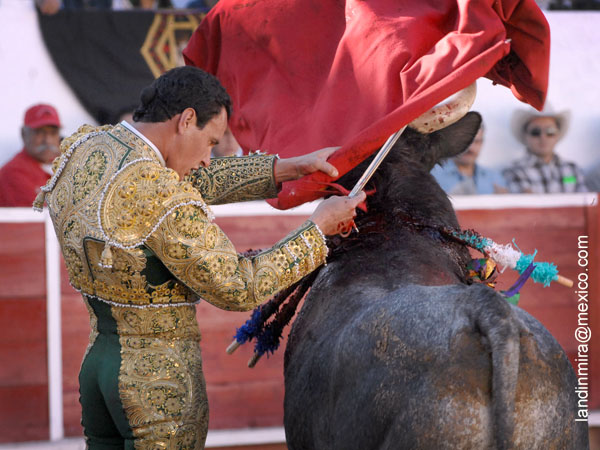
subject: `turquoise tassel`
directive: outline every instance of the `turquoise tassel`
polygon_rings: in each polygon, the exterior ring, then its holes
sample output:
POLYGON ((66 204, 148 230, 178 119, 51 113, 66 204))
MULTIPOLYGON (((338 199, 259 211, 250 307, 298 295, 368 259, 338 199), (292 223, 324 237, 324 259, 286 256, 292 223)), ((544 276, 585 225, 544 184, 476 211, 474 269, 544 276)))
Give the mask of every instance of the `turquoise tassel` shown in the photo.
POLYGON ((514 269, 520 273, 518 274, 522 274, 529 266, 534 260, 535 257, 537 253, 537 249, 532 255, 527 255, 521 252, 521 255, 514 269))
POLYGON ((558 280, 558 269, 553 263, 543 262, 541 263, 535 263, 535 268, 532 274, 532 278, 534 282, 543 283, 544 287, 548 287, 552 281, 558 280))
MULTIPOLYGON (((558 269, 553 263, 543 262, 535 262, 535 268, 531 276, 534 282, 541 283, 547 288, 553 280, 554 282, 558 277, 558 269)), ((526 270, 529 265, 533 262, 537 253, 537 249, 532 255, 528 255, 521 253, 521 256, 517 262, 515 269, 521 274, 526 270)))
POLYGON ((487 246, 489 246, 494 242, 486 238, 468 232, 460 233, 454 232, 454 236, 461 240, 471 247, 480 251, 481 251, 487 246))

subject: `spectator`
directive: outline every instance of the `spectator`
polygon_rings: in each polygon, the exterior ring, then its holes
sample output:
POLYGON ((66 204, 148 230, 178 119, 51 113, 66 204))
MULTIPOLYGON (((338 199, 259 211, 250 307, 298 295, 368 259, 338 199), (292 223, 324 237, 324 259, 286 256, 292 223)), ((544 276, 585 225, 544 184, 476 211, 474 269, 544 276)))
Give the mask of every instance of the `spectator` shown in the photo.
POLYGON ((591 192, 600 192, 600 164, 597 164, 587 172, 585 176, 585 181, 587 189, 591 192))
POLYGON ((566 161, 559 157, 555 152, 555 147, 568 130, 570 112, 566 111, 555 113, 548 105, 541 113, 533 109, 515 111, 512 118, 511 127, 514 135, 526 148, 526 156, 515 161, 504 172, 509 190, 515 193, 550 193, 573 192, 586 192, 583 173, 575 163, 566 161))
POLYGON ((443 189, 450 195, 463 195, 505 193, 507 192, 504 180, 499 171, 492 169, 486 168, 476 163, 483 144, 484 127, 482 122, 481 127, 470 146, 461 154, 449 160, 442 166, 436 166, 431 172, 443 189))
POLYGON ((21 131, 24 147, 16 156, 0 169, 0 207, 17 206, 31 206, 41 186, 45 184, 52 174, 51 163, 59 154, 60 137, 59 132, 61 125, 57 111, 54 107, 44 104, 39 104, 29 108, 25 113, 24 124, 21 131))
POLYGON ((61 0, 35 0, 35 4, 39 9, 42 14, 51 15, 57 13, 61 6, 61 0))

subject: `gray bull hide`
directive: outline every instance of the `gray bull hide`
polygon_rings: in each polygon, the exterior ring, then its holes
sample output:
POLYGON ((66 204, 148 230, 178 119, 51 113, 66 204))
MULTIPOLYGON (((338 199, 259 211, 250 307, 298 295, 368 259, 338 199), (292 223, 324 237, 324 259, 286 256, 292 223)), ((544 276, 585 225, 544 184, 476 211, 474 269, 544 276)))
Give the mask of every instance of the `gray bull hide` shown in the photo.
MULTIPOLYGON (((467 148, 479 127, 480 115, 471 112, 456 124, 426 136, 408 129, 373 178, 377 192, 369 198, 369 212, 357 218, 361 233, 338 243, 329 263, 319 274, 293 326, 285 353, 285 429, 289 450, 448 449, 588 449, 587 423, 576 421, 576 376, 562 348, 538 321, 487 286, 469 283, 465 266, 471 258, 465 246, 444 238, 439 232, 440 226, 458 228, 457 220, 448 198, 428 172, 434 164, 467 148)), ((361 166, 340 181, 350 188, 366 165, 361 166)))

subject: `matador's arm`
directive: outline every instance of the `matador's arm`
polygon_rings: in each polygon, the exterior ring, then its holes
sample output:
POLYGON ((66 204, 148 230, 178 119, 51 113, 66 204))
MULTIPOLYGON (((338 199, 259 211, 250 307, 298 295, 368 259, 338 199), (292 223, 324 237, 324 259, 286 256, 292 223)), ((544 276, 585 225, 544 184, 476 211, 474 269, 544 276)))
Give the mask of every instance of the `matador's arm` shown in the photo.
POLYGON ((179 207, 168 216, 145 243, 156 254, 171 273, 199 296, 220 308, 228 310, 250 310, 311 272, 325 262, 327 249, 324 238, 314 223, 309 220, 270 249, 250 258, 238 255, 232 243, 218 226, 210 222, 202 206, 187 204, 179 207))
POLYGON ((274 165, 277 157, 272 155, 256 154, 242 157, 232 157, 212 158, 210 166, 192 171, 186 178, 202 195, 207 204, 221 204, 264 199, 276 197, 278 192, 274 175, 274 165))

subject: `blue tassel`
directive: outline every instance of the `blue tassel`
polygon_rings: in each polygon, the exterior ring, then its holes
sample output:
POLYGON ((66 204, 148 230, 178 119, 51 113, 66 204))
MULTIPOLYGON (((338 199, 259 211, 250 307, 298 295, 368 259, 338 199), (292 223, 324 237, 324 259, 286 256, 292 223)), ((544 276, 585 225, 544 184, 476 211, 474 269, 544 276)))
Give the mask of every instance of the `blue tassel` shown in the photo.
POLYGON ((249 341, 255 337, 260 333, 262 329, 261 318, 261 306, 258 306, 253 312, 250 318, 246 322, 246 323, 236 330, 236 333, 234 337, 239 344, 243 344, 249 341))
POLYGON ((255 353, 261 355, 265 353, 270 354, 274 353, 279 347, 280 343, 281 335, 277 336, 273 331, 271 326, 269 325, 265 327, 257 338, 255 346, 255 353))

